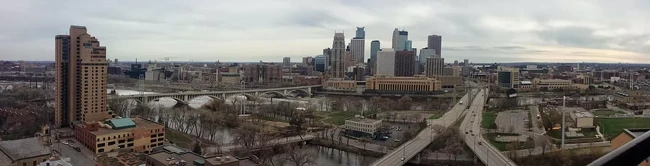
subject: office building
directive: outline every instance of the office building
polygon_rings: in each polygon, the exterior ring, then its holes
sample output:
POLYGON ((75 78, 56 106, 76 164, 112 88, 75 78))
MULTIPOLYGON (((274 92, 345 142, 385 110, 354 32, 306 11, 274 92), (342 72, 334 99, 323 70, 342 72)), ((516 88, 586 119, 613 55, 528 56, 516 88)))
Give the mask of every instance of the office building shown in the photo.
POLYGON ((246 83, 277 83, 281 82, 282 70, 281 66, 272 64, 248 64, 250 65, 245 65, 243 68, 244 77, 243 78, 246 83))
POLYGON ((364 81, 365 79, 365 68, 360 66, 357 66, 353 68, 354 80, 359 81, 364 81))
POLYGON ((345 41, 345 37, 343 33, 335 33, 334 37, 330 56, 332 64, 330 65, 331 67, 329 70, 329 76, 332 78, 343 78, 344 76, 345 67, 344 58, 346 50, 345 41))
POLYGON ((396 51, 395 54, 395 72, 394 76, 399 77, 407 77, 414 76, 415 64, 415 52, 411 51, 396 51))
POLYGON ((387 76, 379 75, 381 76, 376 76, 366 79, 366 92, 373 93, 400 93, 402 94, 409 93, 426 94, 441 90, 441 82, 433 78, 429 78, 421 76, 409 77, 397 77, 387 76))
POLYGON ((425 73, 426 77, 432 78, 435 76, 441 76, 443 75, 444 63, 444 58, 427 58, 425 68, 425 73))
POLYGON ((370 62, 368 66, 369 66, 371 71, 371 75, 374 75, 376 72, 377 53, 380 49, 380 41, 376 40, 374 40, 371 42, 370 51, 370 62))
POLYGON ((355 60, 356 63, 363 63, 365 58, 364 59, 365 49, 365 40, 364 38, 356 37, 351 40, 350 49, 351 54, 351 58, 355 60))
POLYGON ((319 55, 314 58, 314 70, 317 71, 321 72, 325 72, 326 63, 326 59, 325 55, 319 55))
POLYGON ((395 28, 392 35, 392 44, 391 48, 395 50, 397 50, 398 40, 399 36, 399 32, 398 28, 395 28))
POLYGON ((325 83, 324 88, 328 90, 348 91, 356 91, 357 87, 357 81, 353 80, 345 80, 341 78, 329 78, 325 83))
POLYGON ((441 57, 436 55, 436 51, 433 49, 425 48, 420 50, 419 59, 420 63, 425 64, 428 57, 429 58, 439 58, 441 57))
POLYGON ((283 60, 283 65, 284 67, 288 67, 291 66, 290 57, 284 57, 283 60))
MULTIPOLYGON (((345 120, 345 124, 344 127, 346 131, 350 131, 362 133, 365 135, 374 135, 377 131, 377 130, 382 124, 382 120, 372 119, 363 118, 359 117, 355 117, 355 118, 345 120)), ((352 134, 355 135, 357 134, 352 134)))
POLYGON ((395 50, 398 51, 400 51, 407 50, 406 46, 408 39, 408 32, 406 31, 399 31, 399 36, 398 34, 397 42, 395 50))
POLYGON ((106 47, 100 45, 99 40, 87 33, 86 26, 70 26, 69 35, 56 35, 55 40, 56 90, 55 125, 59 127, 67 127, 76 121, 101 121, 112 117, 112 113, 107 110, 107 72, 108 64, 106 60, 106 47))
POLYGON ((355 38, 365 39, 365 27, 356 27, 356 34, 355 38))
POLYGON ((331 65, 333 64, 331 56, 331 49, 329 48, 325 48, 327 49, 323 49, 323 54, 325 57, 325 69, 324 67, 325 72, 329 72, 330 68, 331 70, 331 65))
POLYGON ((436 35, 429 35, 428 37, 427 48, 431 49, 436 50, 436 55, 441 56, 441 52, 442 36, 436 35))
POLYGON ((463 84, 463 78, 459 76, 437 76, 433 77, 437 80, 439 80, 441 83, 441 87, 444 89, 452 89, 456 87, 464 85, 463 84))
POLYGON ((573 83, 571 80, 553 79, 542 79, 536 78, 534 79, 533 79, 532 83, 535 88, 544 89, 573 89, 577 88, 573 83))
POLYGON ((302 64, 300 65, 305 66, 313 66, 313 58, 311 57, 303 57, 302 60, 302 64))
POLYGON ((348 71, 347 69, 357 64, 356 60, 352 58, 351 53, 351 51, 349 46, 349 44, 347 48, 346 48, 343 60, 344 62, 344 73, 348 71))
POLYGON ((138 118, 122 118, 118 119, 112 119, 104 122, 100 121, 94 122, 86 122, 76 123, 74 129, 74 136, 80 143, 93 152, 96 153, 110 152, 119 149, 131 149, 136 152, 142 152, 146 153, 150 152, 152 148, 163 145, 165 137, 165 128, 163 125, 150 121, 138 118))
POLYGON ((520 84, 519 75, 519 69, 517 68, 513 68, 499 67, 497 73, 497 84, 499 87, 510 88, 519 88, 519 82, 520 84))
POLYGON ((413 49, 412 45, 412 41, 411 40, 407 40, 405 44, 405 49, 409 51, 412 51, 413 49))
POLYGON ((394 76, 395 72, 395 56, 396 52, 392 49, 388 48, 384 48, 377 52, 377 62, 376 66, 377 70, 375 74, 375 75, 394 76))

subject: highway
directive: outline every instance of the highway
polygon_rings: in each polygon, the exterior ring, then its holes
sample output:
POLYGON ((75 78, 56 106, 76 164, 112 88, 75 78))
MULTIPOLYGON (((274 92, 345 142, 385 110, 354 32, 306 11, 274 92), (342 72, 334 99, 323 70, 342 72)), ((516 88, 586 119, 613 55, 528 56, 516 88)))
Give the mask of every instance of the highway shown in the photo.
POLYGON ((471 104, 469 109, 466 114, 465 118, 462 122, 460 128, 461 133, 465 136, 465 141, 468 146, 477 156, 482 162, 489 166, 505 166, 507 165, 512 166, 516 165, 513 161, 508 158, 497 149, 484 139, 480 133, 481 131, 481 127, 482 113, 485 102, 485 98, 489 92, 485 89, 482 89, 476 98, 471 104))
MULTIPOLYGON (((397 148, 371 164, 373 166, 393 166, 402 165, 415 156, 421 151, 428 146, 437 135, 436 133, 431 130, 431 128, 425 128, 418 134, 412 139, 406 142, 397 148)), ((446 127, 450 126, 459 119, 466 107, 467 106, 459 102, 449 111, 442 116, 441 118, 432 120, 427 120, 431 126, 436 125, 440 125, 446 127)), ((471 102, 468 102, 468 97, 470 93, 468 93, 459 100, 462 101, 466 104, 471 102)), ((473 89, 472 92, 476 92, 473 89)))

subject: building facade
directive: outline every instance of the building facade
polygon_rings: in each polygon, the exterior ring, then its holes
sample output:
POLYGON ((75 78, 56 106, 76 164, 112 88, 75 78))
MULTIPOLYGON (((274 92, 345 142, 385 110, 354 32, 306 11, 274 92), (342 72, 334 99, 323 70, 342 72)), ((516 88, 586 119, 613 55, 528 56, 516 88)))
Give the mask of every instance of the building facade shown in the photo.
POLYGON ((119 119, 114 119, 103 122, 84 122, 75 124, 74 133, 75 138, 83 145, 95 153, 111 152, 123 148, 132 149, 136 152, 150 152, 152 148, 163 145, 165 137, 165 128, 163 125, 139 118, 123 118, 119 119))
POLYGON ((326 66, 326 57, 323 55, 319 55, 314 58, 314 70, 320 72, 325 72, 326 66))
POLYGON ((243 78, 246 83, 277 83, 282 81, 281 77, 282 75, 282 70, 281 66, 272 64, 250 64, 243 67, 244 76, 243 78))
POLYGON ((356 33, 355 38, 358 38, 365 39, 365 27, 356 27, 356 33))
POLYGON ((535 78, 537 79, 533 79, 532 83, 535 88, 546 89, 573 89, 577 88, 573 83, 571 80, 553 79, 539 79, 535 78))
POLYGON ((344 126, 346 130, 354 131, 363 133, 371 135, 374 135, 377 131, 377 130, 382 124, 382 120, 371 119, 361 118, 352 118, 354 119, 349 119, 345 120, 345 124, 344 126))
POLYGON ((399 31, 398 28, 395 28, 392 35, 392 41, 391 45, 392 44, 391 48, 395 50, 397 49, 399 35, 399 31))
POLYGON ((398 35, 397 42, 395 50, 398 51, 402 51, 407 50, 406 46, 408 39, 408 31, 399 31, 398 35))
POLYGON ((104 120, 112 117, 112 112, 109 112, 107 108, 108 100, 106 91, 107 87, 107 72, 108 64, 106 60, 106 47, 100 45, 99 41, 94 37, 88 34, 85 26, 70 26, 69 35, 56 35, 55 40, 56 91, 55 126, 62 127, 68 127, 75 121, 93 121, 104 120))
POLYGON ((413 51, 396 51, 395 54, 395 70, 394 68, 395 73, 394 76, 399 77, 409 77, 414 76, 415 64, 415 55, 413 51))
POLYGON ((395 62, 396 52, 392 49, 388 48, 384 48, 379 51, 378 50, 376 69, 377 69, 375 75, 394 76, 395 72, 395 62))
POLYGON ((281 65, 286 67, 291 66, 290 57, 284 57, 283 60, 283 65, 281 65))
POLYGON ((433 78, 429 78, 421 76, 411 77, 401 77, 379 76, 374 76, 366 79, 366 91, 381 92, 406 93, 429 93, 441 90, 441 82, 433 78))
POLYGON ((330 57, 331 55, 331 63, 332 61, 331 68, 327 71, 329 71, 329 76, 333 78, 343 78, 345 69, 344 58, 346 50, 345 41, 345 37, 343 33, 335 33, 334 37, 330 57))
POLYGON ((330 90, 336 90, 351 91, 355 91, 357 88, 357 82, 353 80, 344 80, 340 78, 329 78, 325 83, 324 88, 330 90))
POLYGON ((376 72, 377 53, 380 49, 380 41, 376 40, 374 40, 371 42, 370 49, 370 63, 367 65, 370 67, 371 75, 374 75, 376 72))
POLYGON ((441 56, 441 52, 442 36, 436 35, 429 35, 428 37, 427 48, 431 49, 436 50, 436 53, 434 53, 438 56, 441 56))
POLYGON ((511 68, 499 67, 498 71, 497 72, 497 84, 499 87, 510 88, 519 88, 519 82, 520 84, 519 75, 519 69, 517 68, 511 68))
POLYGON ((427 58, 426 60, 425 71, 425 75, 430 78, 432 78, 436 76, 441 76, 443 75, 444 63, 444 58, 427 58))
POLYGON ((365 58, 364 59, 365 51, 365 40, 364 38, 356 37, 351 40, 350 49, 351 54, 351 58, 355 60, 356 63, 363 63, 365 58))

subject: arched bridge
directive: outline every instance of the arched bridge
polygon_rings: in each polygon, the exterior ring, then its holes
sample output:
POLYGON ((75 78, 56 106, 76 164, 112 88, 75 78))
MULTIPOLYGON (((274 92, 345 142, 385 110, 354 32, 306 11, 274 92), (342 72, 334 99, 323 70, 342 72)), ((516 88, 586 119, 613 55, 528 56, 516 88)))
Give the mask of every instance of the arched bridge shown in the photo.
POLYGON ((219 99, 224 100, 232 96, 240 95, 244 95, 248 98, 255 97, 260 97, 266 94, 272 94, 284 97, 293 93, 303 93, 312 96, 312 88, 318 88, 323 86, 321 85, 313 85, 311 86, 286 87, 284 88, 258 89, 223 91, 199 92, 175 93, 146 94, 116 96, 111 98, 128 99, 134 99, 139 102, 146 103, 162 98, 171 98, 175 100, 180 103, 187 103, 193 99, 202 96, 207 96, 214 99, 219 99))

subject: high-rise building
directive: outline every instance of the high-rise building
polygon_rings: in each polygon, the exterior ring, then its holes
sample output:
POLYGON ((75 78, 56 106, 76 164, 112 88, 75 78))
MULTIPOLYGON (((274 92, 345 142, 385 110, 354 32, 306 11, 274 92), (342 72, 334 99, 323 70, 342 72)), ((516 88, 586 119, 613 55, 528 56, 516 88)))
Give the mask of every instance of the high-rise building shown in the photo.
POLYGON ((291 66, 290 59, 290 57, 284 57, 283 60, 283 66, 288 67, 286 66, 291 66))
POLYGON ((440 58, 440 56, 436 55, 436 50, 428 48, 425 48, 421 50, 420 51, 419 59, 422 64, 426 63, 426 59, 429 58, 440 58))
POLYGON ((411 40, 407 40, 405 44, 405 49, 409 51, 412 51, 413 49, 412 45, 412 41, 411 40))
POLYGON ((380 49, 380 41, 376 40, 374 40, 371 42, 370 51, 370 62, 368 66, 370 66, 371 74, 374 75, 376 71, 377 53, 380 49))
POLYGON ((462 68, 462 76, 468 76, 470 75, 472 70, 472 66, 469 63, 469 59, 464 59, 464 64, 462 68))
POLYGON ((313 64, 313 58, 311 57, 303 57, 302 60, 302 65, 305 66, 312 66, 313 64))
POLYGON ((355 60, 356 63, 362 63, 364 62, 365 46, 365 39, 358 37, 356 37, 351 40, 350 48, 351 54, 351 58, 355 60))
POLYGON ((353 59, 351 55, 351 50, 350 52, 349 44, 347 48, 346 48, 343 60, 344 62, 344 73, 346 72, 348 68, 355 65, 356 64, 356 60, 353 59))
POLYGON ((443 75, 444 63, 444 58, 439 58, 435 57, 437 58, 427 58, 425 68, 425 75, 428 77, 432 78, 436 76, 441 76, 443 75))
POLYGON ((356 35, 355 38, 358 38, 365 39, 365 27, 357 27, 356 31, 356 35))
POLYGON ((56 35, 55 40, 56 90, 55 125, 59 127, 68 127, 72 125, 72 122, 78 121, 82 122, 89 121, 102 121, 114 117, 107 107, 107 72, 108 64, 106 60, 106 47, 100 45, 99 41, 94 37, 87 33, 86 26, 70 26, 69 35, 56 35))
POLYGON ((317 71, 321 72, 325 72, 325 65, 326 57, 323 55, 319 55, 314 58, 314 70, 317 71))
POLYGON ((394 50, 398 51, 402 51, 407 49, 406 46, 408 39, 408 31, 399 31, 399 35, 397 39, 396 49, 394 50))
POLYGON ((377 70, 375 74, 376 75, 394 76, 395 72, 394 70, 395 68, 395 53, 396 53, 393 49, 389 48, 384 48, 377 52, 377 62, 376 66, 377 70))
POLYGON ((412 51, 396 51, 395 54, 395 72, 394 76, 399 77, 409 77, 414 76, 415 64, 415 57, 414 59, 415 53, 412 51))
POLYGON ((325 57, 325 61, 324 65, 325 64, 324 68, 325 72, 329 72, 329 71, 331 68, 331 66, 333 63, 331 56, 331 49, 329 48, 325 48, 327 49, 323 49, 323 54, 325 57))
POLYGON ((399 31, 398 28, 395 28, 392 35, 392 46, 391 48, 395 50, 397 49, 399 35, 399 31))
POLYGON ((436 55, 441 56, 441 52, 442 36, 436 35, 429 35, 428 38, 427 48, 436 50, 436 55))
POLYGON ((270 64, 251 64, 243 67, 244 78, 243 76, 243 78, 246 83, 277 83, 282 81, 282 67, 278 65, 270 64))
POLYGON ((344 41, 345 43, 345 37, 343 33, 335 33, 332 47, 330 57, 332 61, 331 68, 329 74, 331 78, 343 78, 344 76, 345 66, 343 58, 345 54, 346 48, 344 41))

